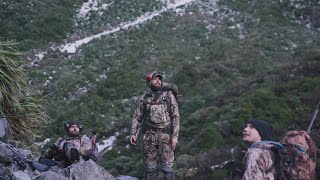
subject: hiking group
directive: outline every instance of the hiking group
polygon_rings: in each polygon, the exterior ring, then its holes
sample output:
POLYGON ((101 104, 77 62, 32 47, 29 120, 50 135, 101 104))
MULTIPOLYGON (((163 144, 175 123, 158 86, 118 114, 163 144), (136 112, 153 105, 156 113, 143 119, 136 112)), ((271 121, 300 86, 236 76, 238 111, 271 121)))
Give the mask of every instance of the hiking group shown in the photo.
MULTIPOLYGON (((168 83, 163 81, 163 76, 155 72, 146 75, 146 83, 149 89, 138 99, 137 104, 132 121, 130 141, 131 145, 137 145, 139 134, 142 134, 143 156, 146 180, 156 180, 158 175, 157 168, 157 163, 159 159, 165 180, 175 180, 175 174, 173 170, 174 155, 174 151, 178 142, 180 121, 179 108, 177 101, 178 88, 174 83, 168 83)), ((272 141, 272 125, 268 121, 257 119, 250 119, 245 124, 242 136, 243 141, 251 145, 245 155, 244 159, 245 169, 240 173, 240 179, 247 180, 272 180, 276 179, 305 180, 314 180, 316 176, 316 146, 306 131, 289 131, 280 142, 272 141)), ((66 138, 59 138, 56 143, 49 148, 40 160, 53 160, 58 162, 60 166, 66 167, 76 162, 91 159, 96 161, 98 152, 95 142, 95 136, 80 135, 83 127, 76 121, 70 121, 64 124, 68 137, 66 138)))
MULTIPOLYGON (((145 168, 145 179, 150 180, 157 179, 157 171, 156 173, 158 157, 160 157, 163 172, 166 180, 175 180, 175 174, 172 167, 174 159, 174 150, 178 142, 180 119, 178 105, 176 99, 178 90, 176 85, 161 81, 163 80, 163 76, 154 72, 147 75, 146 82, 150 90, 141 96, 138 101, 136 109, 133 116, 130 143, 136 146, 139 133, 143 133, 143 153, 145 168)), ((58 164, 62 167, 66 167, 74 163, 91 159, 96 161, 98 157, 98 150, 95 144, 95 137, 91 138, 86 135, 80 135, 83 126, 76 120, 65 122, 64 127, 67 133, 68 137, 64 138, 59 138, 45 153, 38 161, 50 166, 58 164)))

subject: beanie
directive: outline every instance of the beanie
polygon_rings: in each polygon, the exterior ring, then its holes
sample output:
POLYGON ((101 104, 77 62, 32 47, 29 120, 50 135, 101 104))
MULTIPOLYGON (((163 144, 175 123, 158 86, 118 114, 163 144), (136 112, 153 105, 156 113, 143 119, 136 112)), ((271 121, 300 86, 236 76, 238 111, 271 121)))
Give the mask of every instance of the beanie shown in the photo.
POLYGON ((271 123, 267 122, 263 120, 256 119, 252 119, 248 121, 247 120, 246 124, 251 124, 256 128, 260 135, 262 140, 271 140, 272 138, 272 131, 273 129, 271 123))
POLYGON ((65 131, 66 130, 67 132, 72 125, 77 125, 79 127, 80 133, 82 130, 82 126, 78 121, 74 120, 71 120, 67 122, 64 124, 65 131))

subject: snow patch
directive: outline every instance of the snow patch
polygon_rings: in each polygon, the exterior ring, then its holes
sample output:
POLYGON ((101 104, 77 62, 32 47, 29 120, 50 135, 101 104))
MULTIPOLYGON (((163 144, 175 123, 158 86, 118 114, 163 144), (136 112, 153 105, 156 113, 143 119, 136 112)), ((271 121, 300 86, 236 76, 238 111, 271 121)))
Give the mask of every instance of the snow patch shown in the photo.
POLYGON ((46 138, 44 141, 40 142, 35 142, 35 146, 36 145, 40 147, 43 147, 52 140, 50 138, 46 138))
POLYGON ((30 60, 30 65, 28 66, 32 67, 35 66, 33 67, 37 67, 40 60, 41 61, 47 53, 45 50, 44 52, 40 52, 34 55, 34 58, 28 57, 29 62, 30 60))
POLYGON ((98 151, 98 152, 102 152, 106 150, 107 150, 107 151, 112 149, 114 145, 114 143, 116 140, 116 138, 119 134, 117 131, 114 136, 110 136, 109 138, 102 141, 102 143, 97 143, 98 151))
POLYGON ((38 59, 40 61, 43 59, 44 55, 48 54, 46 53, 48 52, 41 52, 35 55, 38 59))
POLYGON ((113 2, 106 4, 101 4, 103 5, 99 6, 99 1, 97 0, 89 0, 89 1, 82 4, 81 8, 77 11, 78 13, 76 17, 78 19, 86 19, 88 18, 88 14, 93 11, 99 11, 99 15, 101 15, 104 13, 100 10, 106 10, 109 6, 113 4, 113 2))
POLYGON ((45 86, 49 85, 50 81, 51 80, 46 80, 43 85, 44 86, 45 86))

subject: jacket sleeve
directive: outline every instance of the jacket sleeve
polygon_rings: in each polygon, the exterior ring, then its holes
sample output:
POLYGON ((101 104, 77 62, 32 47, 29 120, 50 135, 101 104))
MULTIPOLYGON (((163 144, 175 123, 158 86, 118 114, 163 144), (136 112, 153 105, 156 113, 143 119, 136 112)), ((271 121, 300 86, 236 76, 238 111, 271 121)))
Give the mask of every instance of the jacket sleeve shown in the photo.
POLYGON ((131 131, 131 135, 136 135, 137 133, 138 127, 139 129, 139 124, 141 124, 143 120, 143 113, 144 109, 142 108, 144 108, 143 103, 143 97, 145 96, 143 96, 139 98, 135 111, 133 116, 132 123, 131 131))
POLYGON ((56 142, 53 145, 53 146, 48 149, 42 157, 42 158, 47 159, 53 159, 55 155, 56 155, 60 152, 59 149, 63 148, 61 147, 60 146, 61 141, 63 141, 63 138, 59 137, 61 138, 58 138, 56 142))
POLYGON ((171 114, 172 128, 173 132, 172 133, 172 137, 174 137, 178 139, 179 134, 180 122, 180 118, 178 104, 173 94, 171 93, 170 92, 171 108, 171 114))
POLYGON ((246 155, 247 157, 246 165, 246 169, 242 178, 242 180, 254 180, 267 179, 271 180, 275 179, 275 169, 273 163, 273 157, 272 153, 268 150, 259 148, 253 148, 249 149, 246 155))

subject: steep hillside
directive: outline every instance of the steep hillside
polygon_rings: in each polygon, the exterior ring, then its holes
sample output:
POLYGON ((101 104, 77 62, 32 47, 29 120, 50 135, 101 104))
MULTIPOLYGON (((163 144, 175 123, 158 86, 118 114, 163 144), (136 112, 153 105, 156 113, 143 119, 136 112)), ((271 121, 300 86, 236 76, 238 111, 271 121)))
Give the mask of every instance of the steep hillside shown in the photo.
MULTIPOLYGON (((320 100, 320 2, 316 0, 275 0, 271 1, 199 0, 153 1, 142 0, 134 1, 91 0, 85 3, 80 0, 68 1, 63 5, 53 1, 44 12, 44 5, 37 0, 33 0, 28 10, 33 11, 22 16, 12 12, 21 9, 25 2, 14 3, 11 10, 5 3, 12 2, 1 0, 0 4, 7 12, 2 16, 11 18, 1 18, 1 24, 9 24, 2 27, 0 36, 20 41, 21 49, 26 50, 26 58, 30 61, 29 72, 29 85, 48 100, 47 113, 53 120, 49 125, 40 128, 43 132, 41 140, 47 137, 57 137, 64 134, 62 123, 70 119, 79 119, 83 124, 87 133, 94 131, 98 132, 100 140, 117 133, 117 139, 112 150, 106 152, 100 163, 115 175, 124 174, 141 178, 143 174, 143 164, 141 158, 141 146, 131 148, 128 141, 130 125, 136 99, 147 89, 144 80, 146 74, 155 70, 163 74, 166 81, 174 82, 179 86, 181 106, 181 134, 176 153, 176 168, 179 178, 203 179, 226 178, 229 170, 238 165, 239 156, 230 153, 231 148, 236 149, 242 147, 240 139, 243 123, 250 117, 266 118, 274 124, 276 138, 280 137, 289 127, 306 128, 315 106, 316 102, 320 100), (23 16, 24 30, 18 27, 23 16), (55 13, 60 19, 50 19, 55 13), (50 20, 41 21, 46 16, 50 20), (223 164, 232 160, 236 162, 223 164), (92 7, 90 11, 85 7, 92 7), (219 168, 219 164, 225 168, 219 168)), ((312 135, 317 139, 320 123, 316 121, 312 135)))

